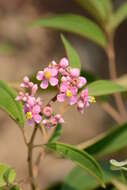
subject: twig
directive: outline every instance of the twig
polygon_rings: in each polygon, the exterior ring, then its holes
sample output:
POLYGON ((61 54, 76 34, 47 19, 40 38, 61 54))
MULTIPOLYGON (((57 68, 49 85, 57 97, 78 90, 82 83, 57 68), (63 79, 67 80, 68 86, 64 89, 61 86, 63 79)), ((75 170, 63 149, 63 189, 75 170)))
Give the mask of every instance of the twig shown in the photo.
POLYGON ((123 118, 122 120, 119 114, 110 104, 106 102, 107 103, 102 103, 101 105, 105 112, 107 112, 116 122, 120 124, 123 123, 123 118))
POLYGON ((27 140, 24 129, 21 129, 22 134, 23 136, 24 142, 26 145, 27 147, 28 143, 27 140))
POLYGON ((36 125, 34 129, 31 137, 30 142, 29 141, 27 148, 28 146, 28 157, 27 162, 28 160, 28 166, 29 176, 31 180, 30 181, 31 188, 32 190, 36 190, 35 177, 34 179, 33 168, 33 145, 35 137, 37 132, 38 126, 36 125))
MULTIPOLYGON (((106 49, 106 53, 108 58, 109 64, 109 72, 111 80, 115 80, 117 77, 116 65, 115 60, 115 53, 113 41, 113 37, 112 34, 108 34, 107 32, 108 44, 108 45, 106 49)), ((122 98, 121 94, 119 93, 113 95, 116 103, 116 105, 121 115, 121 117, 126 118, 127 114, 122 98)))

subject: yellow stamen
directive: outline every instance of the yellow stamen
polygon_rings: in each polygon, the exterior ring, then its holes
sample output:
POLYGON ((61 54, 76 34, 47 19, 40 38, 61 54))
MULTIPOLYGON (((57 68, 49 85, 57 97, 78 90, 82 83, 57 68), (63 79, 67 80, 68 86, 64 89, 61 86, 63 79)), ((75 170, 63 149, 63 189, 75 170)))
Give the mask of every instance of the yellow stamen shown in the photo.
POLYGON ((31 112, 27 112, 26 114, 26 118, 29 120, 32 119, 32 113, 31 112))
POLYGON ((69 90, 66 91, 66 96, 68 97, 72 97, 72 92, 69 90))
POLYGON ((96 101, 95 97, 93 96, 91 96, 89 102, 91 103, 95 103, 96 101))
POLYGON ((50 79, 51 75, 52 74, 48 71, 46 71, 45 70, 44 75, 46 79, 50 79))

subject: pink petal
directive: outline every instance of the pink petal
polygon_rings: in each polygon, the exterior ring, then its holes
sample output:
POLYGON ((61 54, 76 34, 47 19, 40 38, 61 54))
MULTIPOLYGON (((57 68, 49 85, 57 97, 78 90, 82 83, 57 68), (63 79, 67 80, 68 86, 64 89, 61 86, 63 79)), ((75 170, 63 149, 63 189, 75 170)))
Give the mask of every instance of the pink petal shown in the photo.
POLYGON ((78 90, 77 89, 76 87, 71 87, 70 90, 72 94, 72 95, 76 95, 78 90))
POLYGON ((87 82, 85 78, 83 77, 79 77, 79 79, 78 88, 82 88, 86 83, 87 82))
POLYGON ((39 124, 41 122, 42 118, 39 114, 35 115, 34 114, 34 118, 35 122, 39 124))
POLYGON ((32 88, 32 95, 35 95, 38 89, 38 88, 37 84, 34 84, 32 88))
POLYGON ((61 83, 60 88, 61 93, 62 92, 66 92, 67 88, 67 84, 65 83, 61 83))
POLYGON ((58 69, 54 68, 51 69, 51 74, 53 77, 57 75, 58 73, 58 69))
POLYGON ((27 125, 33 126, 34 122, 34 120, 32 118, 31 120, 27 120, 27 125))
POLYGON ((65 96, 66 98, 65 94, 58 94, 57 97, 57 101, 60 102, 64 102, 65 100, 65 96))
POLYGON ((30 107, 34 105, 35 103, 35 98, 30 96, 29 95, 28 100, 27 102, 30 107))
POLYGON ((29 81, 29 80, 28 76, 25 76, 24 79, 24 83, 28 83, 29 81))
POLYGON ((68 60, 66 59, 68 58, 63 58, 59 61, 61 62, 59 63, 62 68, 66 68, 69 64, 68 60))
POLYGON ((79 77, 80 73, 80 69, 76 68, 72 68, 71 70, 70 68, 70 73, 72 77, 79 77))
POLYGON ((36 76, 37 80, 42 80, 44 75, 44 72, 43 71, 39 71, 37 74, 37 78, 36 76))
POLYGON ((48 86, 48 81, 45 79, 44 79, 41 84, 40 86, 42 89, 46 89, 48 86))
POLYGON ((77 97, 76 96, 72 96, 69 100, 69 104, 72 105, 74 105, 77 101, 77 97))
POLYGON ((83 98, 88 97, 88 88, 86 88, 86 89, 82 91, 80 95, 81 97, 81 98, 85 99, 83 98))
POLYGON ((33 108, 33 114, 41 113, 40 112, 41 110, 39 105, 35 105, 33 108))
POLYGON ((58 79, 54 77, 51 77, 49 81, 51 85, 52 86, 56 86, 58 83, 58 79))
POLYGON ((77 105, 79 109, 83 109, 85 105, 84 105, 83 101, 79 100, 77 103, 77 105))

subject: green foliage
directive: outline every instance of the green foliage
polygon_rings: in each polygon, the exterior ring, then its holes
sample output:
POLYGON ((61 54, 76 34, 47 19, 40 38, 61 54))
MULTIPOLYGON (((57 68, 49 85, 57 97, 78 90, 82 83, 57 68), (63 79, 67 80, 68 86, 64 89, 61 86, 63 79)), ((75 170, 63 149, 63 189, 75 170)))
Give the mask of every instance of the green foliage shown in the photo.
POLYGON ((61 124, 57 124, 57 126, 56 126, 54 131, 48 142, 48 143, 52 143, 58 140, 59 140, 60 134, 61 136, 62 129, 62 125, 61 124))
POLYGON ((111 31, 114 31, 126 18, 127 20, 127 3, 123 3, 125 4, 121 5, 120 9, 119 7, 118 10, 112 15, 111 20, 109 24, 109 27, 111 31))
POLYGON ((4 164, 0 164, 0 187, 5 186, 7 184, 12 184, 14 182, 16 175, 15 171, 11 168, 11 167, 4 164))
POLYGON ((101 157, 112 153, 118 151, 123 148, 127 146, 127 123, 121 126, 118 126, 114 128, 105 134, 98 140, 94 143, 86 147, 84 143, 84 150, 93 156, 101 157))
POLYGON ((18 186, 13 186, 9 189, 12 190, 20 190, 18 186))
POLYGON ((15 91, 8 86, 5 82, 1 81, 0 82, 0 108, 1 108, 7 112, 19 125, 21 127, 25 126, 24 125, 25 119, 24 120, 24 115, 22 109, 23 109, 21 104, 15 100, 15 99, 17 95, 15 91))
POLYGON ((73 146, 70 146, 70 145, 57 142, 55 143, 50 143, 45 146, 50 149, 63 156, 63 157, 71 160, 84 169, 91 175, 95 177, 98 181, 100 184, 104 186, 103 181, 103 175, 99 165, 98 164, 93 157, 92 157, 87 153, 84 151, 82 151, 78 149, 73 146))
POLYGON ((108 95, 119 92, 123 92, 127 91, 127 89, 124 87, 118 84, 117 84, 114 82, 106 80, 98 80, 94 82, 89 84, 88 86, 89 94, 89 95, 96 96, 108 95))
POLYGON ((65 48, 67 56, 68 56, 69 62, 71 67, 74 68, 79 68, 80 69, 81 68, 80 59, 76 51, 75 50, 63 35, 61 35, 61 38, 65 48))
MULTIPOLYGON (((67 175, 69 176, 66 176, 64 182, 63 181, 63 186, 61 190, 89 190, 94 189, 100 186, 98 182, 91 176, 86 173, 82 168, 76 167, 67 175)), ((101 162, 101 166, 103 170, 104 174, 104 180, 105 184, 112 183, 113 179, 121 180, 120 173, 118 172, 114 172, 110 170, 110 166, 109 163, 105 162, 101 162)), ((107 187, 106 189, 108 189, 107 187)))
POLYGON ((42 27, 40 26, 51 28, 58 29, 74 33, 82 36, 83 37, 87 38, 95 42, 103 47, 103 48, 106 47, 107 43, 107 41, 104 33, 100 27, 95 23, 90 20, 89 19, 82 16, 77 15, 73 14, 62 14, 64 15, 49 16, 51 17, 43 18, 41 19, 33 22, 33 26, 36 27, 42 27))
POLYGON ((74 0, 80 5, 92 15, 94 19, 95 18, 101 25, 105 25, 106 22, 109 16, 109 12, 110 14, 112 9, 112 4, 110 0, 100 0, 102 1, 98 0, 74 0))

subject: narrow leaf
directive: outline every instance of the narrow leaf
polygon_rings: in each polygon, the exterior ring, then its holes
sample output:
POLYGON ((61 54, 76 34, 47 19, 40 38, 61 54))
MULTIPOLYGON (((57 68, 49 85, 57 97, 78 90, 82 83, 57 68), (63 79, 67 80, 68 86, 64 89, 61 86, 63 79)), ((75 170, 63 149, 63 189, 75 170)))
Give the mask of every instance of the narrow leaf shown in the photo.
POLYGON ((53 133, 48 142, 48 143, 52 143, 58 140, 59 140, 59 138, 61 134, 62 129, 62 125, 61 124, 57 124, 57 125, 53 133))
POLYGON ((103 47, 103 48, 106 47, 107 43, 105 35, 101 28, 98 25, 87 18, 85 18, 85 17, 73 14, 62 14, 64 15, 49 16, 51 17, 43 18, 41 19, 33 22, 33 26, 38 27, 42 27, 40 26, 51 28, 58 29, 74 33, 82 36, 83 37, 87 38, 95 42, 103 47))
POLYGON ((5 186, 7 181, 8 181, 9 184, 12 184, 15 178, 16 174, 15 172, 11 167, 4 164, 0 164, 0 187, 5 186), (6 175, 6 180, 5 178, 6 175))
POLYGON ((121 7, 112 15, 111 20, 109 24, 109 28, 112 30, 115 30, 126 18, 127 20, 127 3, 123 3, 125 4, 121 5, 121 7))
POLYGON ((114 82, 106 80, 99 80, 97 81, 96 81, 88 85, 89 95, 96 96, 108 95, 119 92, 123 92, 127 91, 127 88, 124 87, 118 84, 117 84, 114 82))
POLYGON ((25 122, 24 115, 22 109, 22 105, 18 102, 15 100, 16 96, 17 95, 15 91, 8 86, 5 82, 1 81, 0 82, 0 108, 1 108, 7 112, 19 125, 19 126, 23 127, 24 125, 24 120, 25 122))
MULTIPOLYGON (((100 186, 98 182, 91 176, 86 173, 82 168, 76 167, 73 169, 72 169, 70 173, 66 176, 64 180, 62 189, 60 190, 91 190, 99 187, 100 186)), ((105 162, 102 162, 101 165, 102 168, 104 173, 104 180, 105 184, 112 183, 112 180, 116 178, 118 180, 120 180, 120 173, 118 172, 114 172, 110 170, 110 166, 109 163, 105 162)), ((109 187, 105 188, 108 189, 108 188, 109 187)))
POLYGON ((50 143, 45 146, 51 150, 52 150, 66 158, 71 160, 81 167, 85 169, 89 174, 95 177, 98 181, 100 183, 103 185, 103 177, 102 172, 99 165, 98 164, 93 157, 92 157, 87 153, 84 151, 80 151, 82 150, 77 149, 74 147, 67 144, 60 143, 56 142, 57 143, 50 143))
POLYGON ((86 0, 88 1, 84 0, 75 0, 79 5, 90 13, 100 24, 104 25, 106 21, 107 20, 109 15, 107 15, 109 12, 110 11, 111 13, 112 5, 110 0, 86 0))
POLYGON ((69 61, 69 62, 71 66, 71 67, 75 68, 79 68, 80 69, 81 68, 80 59, 76 51, 75 50, 63 35, 61 35, 61 38, 65 48, 69 61))
POLYGON ((118 126, 114 128, 108 132, 101 138, 95 142, 93 143, 95 144, 88 145, 86 148, 84 143, 84 150, 93 156, 100 157, 116 152, 123 148, 127 146, 127 123, 121 126, 118 126))

